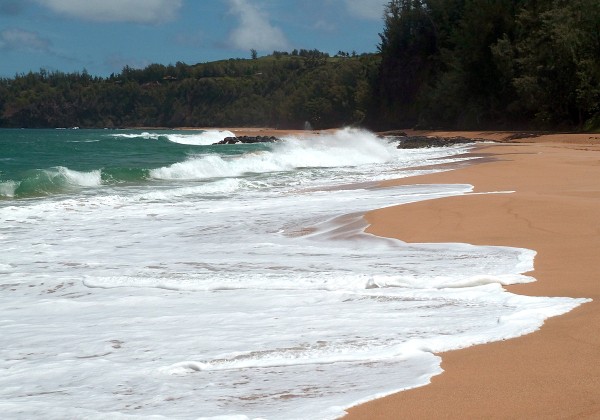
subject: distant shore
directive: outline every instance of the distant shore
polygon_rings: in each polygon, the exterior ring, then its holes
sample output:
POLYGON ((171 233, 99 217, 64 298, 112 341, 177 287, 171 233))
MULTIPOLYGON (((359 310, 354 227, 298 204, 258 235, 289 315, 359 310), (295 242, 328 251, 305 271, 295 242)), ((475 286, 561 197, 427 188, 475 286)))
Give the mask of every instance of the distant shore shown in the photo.
MULTIPOLYGON (((454 131, 425 130, 402 129, 385 132, 379 132, 381 135, 403 133, 414 136, 462 137, 479 140, 485 140, 506 143, 529 143, 533 142, 538 143, 548 142, 557 143, 586 144, 595 144, 600 143, 600 133, 541 133, 529 131, 454 131)), ((178 127, 177 130, 210 130, 231 131, 237 136, 275 136, 298 135, 319 135, 325 133, 330 133, 339 130, 338 128, 317 130, 282 129, 263 127, 178 127)))
POLYGON ((515 339, 478 346, 442 354, 442 367, 445 372, 433 378, 431 385, 399 393, 351 408, 346 419, 443 418, 600 418, 600 412, 600 226, 600 134, 548 134, 518 138, 507 132, 419 132, 442 136, 449 135, 491 140, 502 144, 483 143, 475 147, 472 154, 483 159, 453 171, 392 181, 397 184, 442 183, 466 183, 474 185, 476 192, 515 191, 509 194, 468 195, 421 202, 373 211, 366 215, 370 232, 379 236, 394 237, 407 242, 464 242, 474 244, 524 247, 537 251, 533 276, 538 280, 534 283, 507 287, 509 291, 524 295, 582 297, 594 299, 565 315, 547 320, 540 331, 515 339))
POLYGON ((208 127, 201 128, 191 127, 180 127, 179 130, 210 130, 229 131, 233 133, 237 136, 273 136, 277 137, 288 136, 295 136, 318 135, 322 133, 338 131, 338 129, 315 130, 285 129, 280 129, 264 127, 226 127, 222 128, 208 127))

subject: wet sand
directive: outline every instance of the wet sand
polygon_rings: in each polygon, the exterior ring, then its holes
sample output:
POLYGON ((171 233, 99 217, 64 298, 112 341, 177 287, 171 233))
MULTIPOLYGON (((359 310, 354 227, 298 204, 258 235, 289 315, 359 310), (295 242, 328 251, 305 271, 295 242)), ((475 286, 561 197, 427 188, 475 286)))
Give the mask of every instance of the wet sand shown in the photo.
POLYGON ((513 139, 506 133, 420 133, 424 134, 475 137, 508 142, 500 144, 479 144, 472 153, 483 158, 479 162, 452 171, 393 181, 397 184, 434 183, 467 183, 475 186, 475 192, 514 191, 510 194, 477 194, 433 200, 373 211, 366 215, 371 233, 410 242, 464 242, 473 244, 514 246, 536 250, 535 269, 531 274, 538 280, 534 283, 506 287, 511 292, 528 295, 582 297, 594 299, 565 315, 548 319, 539 331, 522 337, 441 354, 443 373, 433 378, 428 386, 402 392, 352 408, 346 419, 385 419, 414 418, 426 419, 487 418, 509 419, 554 418, 600 418, 600 135, 578 134, 573 135, 555 134, 533 138, 513 139))

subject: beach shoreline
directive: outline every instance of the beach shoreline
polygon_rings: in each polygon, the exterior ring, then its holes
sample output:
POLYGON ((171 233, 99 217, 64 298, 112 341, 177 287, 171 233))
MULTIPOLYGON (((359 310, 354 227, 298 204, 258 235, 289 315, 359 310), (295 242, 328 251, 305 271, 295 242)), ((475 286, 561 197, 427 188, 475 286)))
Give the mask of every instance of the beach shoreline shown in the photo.
MULTIPOLYGON (((489 141, 503 143, 531 143, 590 144, 600 144, 600 133, 559 133, 512 131, 450 131, 428 130, 402 129, 385 132, 377 132, 380 136, 393 135, 403 133, 410 136, 451 137, 462 137, 479 141, 489 141)), ((188 131, 229 131, 238 136, 316 136, 336 132, 342 128, 316 129, 311 130, 295 129, 282 129, 266 127, 178 127, 177 130, 188 131)))
POLYGON ((471 153, 481 158, 479 164, 469 165, 451 171, 391 181, 390 184, 473 184, 477 194, 439 199, 371 211, 365 217, 369 224, 368 232, 380 236, 396 238, 408 242, 460 242, 478 245, 495 245, 528 248, 536 251, 535 270, 531 274, 537 282, 506 287, 509 292, 537 296, 561 296, 593 299, 565 315, 548 319, 539 331, 514 339, 481 345, 442 354, 443 373, 433 378, 431 384, 365 403, 349 409, 346 419, 437 418, 588 418, 600 416, 600 267, 597 261, 597 251, 600 247, 600 219, 597 215, 600 205, 600 136, 592 134, 547 134, 529 138, 513 139, 511 133, 463 132, 419 132, 420 135, 461 136, 500 142, 478 144, 471 153), (503 191, 511 194, 492 194, 503 191))
MULTIPOLYGON (((0 271, 5 274, 3 315, 4 365, 10 373, 1 378, 2 412, 10 417, 140 415, 187 416, 198 410, 205 416, 240 415, 263 418, 338 418, 346 408, 411 387, 422 387, 355 407, 357 418, 591 417, 598 414, 598 261, 600 226, 598 221, 600 146, 591 135, 573 141, 532 143, 528 133, 489 133, 507 144, 488 142, 483 133, 407 132, 438 137, 433 144, 457 143, 452 147, 397 151, 398 133, 377 133, 347 128, 336 132, 271 132, 286 141, 274 145, 212 146, 217 140, 236 134, 212 127, 209 132, 195 131, 3 130, 2 145, 8 145, 8 182, 1 182, 4 251, 0 271), (547 315, 563 313, 581 304, 566 316, 552 318, 540 331, 526 337, 442 354, 432 354, 533 332, 547 315), (509 246, 505 249, 449 243, 408 246, 384 236, 415 242, 457 242, 509 246), (528 282, 527 269, 539 283, 508 287, 518 295, 507 294, 497 281, 528 282), (464 145, 464 138, 478 138, 477 144, 464 145), (408 184, 386 189, 382 184, 408 184)), ((268 129, 241 129, 234 132, 263 136, 268 129)))
MULTIPOLYGON (((461 137, 478 140, 470 154, 475 160, 447 166, 450 171, 389 181, 385 184, 472 184, 476 193, 375 210, 364 215, 370 226, 367 231, 378 236, 395 238, 408 242, 454 242, 527 248, 536 251, 535 270, 529 274, 537 280, 533 283, 508 286, 507 290, 516 294, 538 296, 555 296, 593 299, 566 314, 546 320, 539 331, 517 338, 441 353, 443 373, 432 378, 431 384, 360 404, 347 410, 349 419, 433 418, 590 418, 600 416, 600 269, 596 255, 600 245, 600 223, 597 214, 600 207, 600 133, 542 133, 507 131, 459 131, 399 130, 381 135, 404 133, 413 136, 461 137)), ((188 128, 188 130, 229 130, 237 136, 317 136, 337 130, 281 130, 269 128, 188 128)))

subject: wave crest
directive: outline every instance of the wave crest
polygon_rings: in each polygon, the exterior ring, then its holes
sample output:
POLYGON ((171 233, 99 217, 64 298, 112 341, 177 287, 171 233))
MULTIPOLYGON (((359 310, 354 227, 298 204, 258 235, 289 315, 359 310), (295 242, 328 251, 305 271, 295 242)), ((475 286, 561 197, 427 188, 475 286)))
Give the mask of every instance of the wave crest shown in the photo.
POLYGON ((186 145, 208 146, 218 142, 228 137, 236 137, 233 132, 226 130, 207 130, 205 131, 191 131, 185 134, 152 133, 148 132, 136 133, 125 133, 113 134, 112 137, 117 138, 151 140, 158 140, 162 138, 174 143, 186 145))
POLYGON ((330 134, 307 137, 285 137, 282 142, 273 144, 271 151, 254 152, 234 157, 223 157, 215 155, 207 155, 199 157, 193 157, 183 162, 152 170, 150 173, 153 178, 166 180, 173 179, 203 179, 221 177, 231 177, 240 176, 246 173, 263 173, 288 171, 298 168, 322 168, 343 167, 391 162, 397 155, 397 151, 394 146, 370 132, 363 130, 346 128, 330 134))
POLYGON ((202 145, 207 146, 218 142, 228 137, 236 137, 233 132, 226 130, 208 130, 201 132, 196 132, 193 134, 172 134, 165 136, 169 141, 175 143, 189 145, 202 145))
POLYGON ((83 172, 72 170, 65 167, 59 166, 54 168, 31 170, 22 181, 8 181, 0 184, 0 196, 12 198, 30 197, 47 195, 64 192, 68 192, 78 188, 95 187, 101 185, 102 181, 101 176, 101 170, 96 170, 88 172, 83 172))

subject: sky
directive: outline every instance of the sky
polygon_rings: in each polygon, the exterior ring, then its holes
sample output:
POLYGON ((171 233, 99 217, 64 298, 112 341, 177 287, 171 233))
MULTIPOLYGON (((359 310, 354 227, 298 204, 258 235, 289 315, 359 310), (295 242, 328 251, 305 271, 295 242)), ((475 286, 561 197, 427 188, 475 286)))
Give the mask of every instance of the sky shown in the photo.
POLYGON ((383 12, 388 0, 0 0, 0 77, 13 77, 18 74, 45 69, 49 71, 76 72, 87 71, 92 75, 104 77, 121 71, 124 66, 142 68, 153 63, 168 65, 180 62, 192 64, 231 58, 251 58, 250 49, 256 49, 259 56, 278 51, 291 51, 295 49, 315 49, 335 55, 338 51, 363 53, 376 51, 383 25, 383 12))

